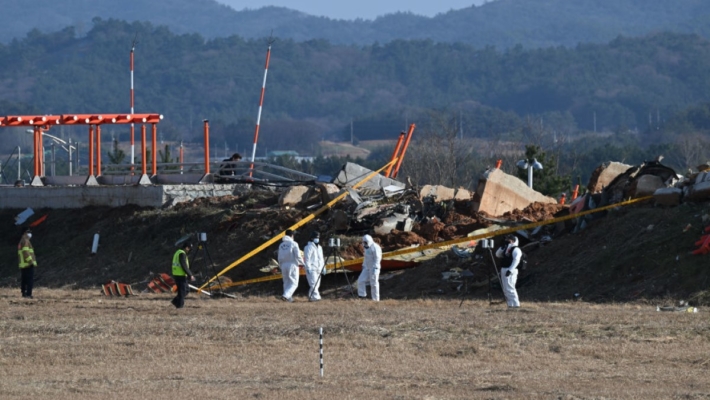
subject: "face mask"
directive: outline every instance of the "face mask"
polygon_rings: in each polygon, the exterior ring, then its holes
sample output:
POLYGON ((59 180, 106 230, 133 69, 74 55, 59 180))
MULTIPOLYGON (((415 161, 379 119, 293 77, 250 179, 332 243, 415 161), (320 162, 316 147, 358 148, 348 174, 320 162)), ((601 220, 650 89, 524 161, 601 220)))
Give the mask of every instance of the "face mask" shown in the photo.
POLYGON ((32 234, 30 233, 28 233, 27 236, 28 238, 32 238, 32 234))
POLYGON ((319 243, 319 239, 318 238, 314 238, 316 239, 313 239, 313 243, 317 244, 319 243))

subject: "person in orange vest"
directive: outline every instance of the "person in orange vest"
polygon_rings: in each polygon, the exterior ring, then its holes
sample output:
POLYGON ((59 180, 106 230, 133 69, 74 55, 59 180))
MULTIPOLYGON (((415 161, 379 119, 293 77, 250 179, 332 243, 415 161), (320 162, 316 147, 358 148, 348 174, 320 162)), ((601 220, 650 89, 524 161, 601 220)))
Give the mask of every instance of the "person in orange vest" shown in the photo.
POLYGON ((172 274, 177 286, 177 296, 170 302, 178 309, 184 307, 185 298, 188 292, 188 279, 191 281, 195 281, 195 277, 189 268, 189 263, 187 255, 190 252, 192 245, 189 241, 185 241, 180 249, 177 250, 174 254, 172 262, 172 274))
POLYGON ((32 234, 29 228, 22 236, 18 245, 19 268, 21 273, 21 293, 23 298, 33 298, 32 295, 34 275, 34 270, 37 265, 36 259, 32 245, 30 241, 32 234))

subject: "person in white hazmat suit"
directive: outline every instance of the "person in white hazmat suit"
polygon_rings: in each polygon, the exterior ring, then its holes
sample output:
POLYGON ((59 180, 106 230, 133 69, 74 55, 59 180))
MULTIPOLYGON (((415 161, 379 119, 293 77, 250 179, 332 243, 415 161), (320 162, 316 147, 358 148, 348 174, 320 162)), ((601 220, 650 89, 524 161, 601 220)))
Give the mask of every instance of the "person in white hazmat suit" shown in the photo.
POLYGON ((358 294, 359 298, 367 298, 367 284, 369 284, 371 289, 371 299, 375 301, 380 301, 379 288, 379 277, 381 266, 382 252, 380 246, 374 242, 373 238, 369 235, 364 235, 362 243, 365 250, 361 273, 358 279, 358 294))
POLYGON ((282 274, 284 286, 284 292, 281 298, 283 301, 293 302, 293 295, 298 286, 299 278, 299 265, 303 265, 304 261, 301 255, 299 246, 294 240, 294 231, 290 229, 286 231, 278 250, 278 261, 282 274))
POLYGON ((319 291, 321 273, 325 272, 324 268, 325 264, 323 253, 323 250, 319 243, 319 239, 320 235, 318 231, 313 231, 311 235, 311 239, 304 248, 304 256, 306 276, 309 284, 309 301, 319 301, 321 298, 319 291))
POLYGON ((502 259, 501 279, 504 293, 508 307, 515 308, 520 308, 519 298, 515 287, 518 275, 518 268, 523 254, 521 249, 518 247, 519 243, 518 238, 514 235, 507 235, 505 238, 505 244, 496 251, 496 257, 502 259))

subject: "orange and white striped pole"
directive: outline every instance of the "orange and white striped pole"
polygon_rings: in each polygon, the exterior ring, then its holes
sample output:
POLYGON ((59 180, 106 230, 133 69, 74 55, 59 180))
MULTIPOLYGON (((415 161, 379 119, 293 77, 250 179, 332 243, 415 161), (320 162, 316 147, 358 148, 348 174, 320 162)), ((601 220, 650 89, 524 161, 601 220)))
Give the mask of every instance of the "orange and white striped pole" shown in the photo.
MULTIPOLYGON (((130 112, 132 116, 134 113, 134 53, 136 41, 134 38, 131 49, 130 54, 130 112)), ((135 124, 131 123, 130 128, 130 134, 131 156, 130 160, 131 166, 131 170, 132 172, 134 167, 135 161, 135 130, 134 125, 135 124)))
POLYGON ((274 41, 272 38, 270 38, 268 44, 265 67, 259 103, 257 119, 256 124, 253 144, 253 148, 251 158, 251 162, 249 175, 251 178, 253 171, 255 158, 259 132, 260 126, 260 121, 262 113, 264 97, 269 65, 271 48, 274 41))

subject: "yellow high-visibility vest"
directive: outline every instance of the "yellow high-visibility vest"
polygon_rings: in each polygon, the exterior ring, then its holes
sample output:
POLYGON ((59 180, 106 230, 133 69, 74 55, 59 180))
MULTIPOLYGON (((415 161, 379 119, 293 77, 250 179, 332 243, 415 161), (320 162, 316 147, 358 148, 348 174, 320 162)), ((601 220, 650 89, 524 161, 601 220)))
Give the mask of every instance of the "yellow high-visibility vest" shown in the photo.
MULTIPOLYGON (((187 274, 182 267, 180 263, 180 254, 186 254, 185 250, 179 249, 174 254, 172 264, 172 275, 175 276, 187 276, 187 274)), ((186 262, 189 268, 189 261, 186 255, 186 262)))
POLYGON ((33 248, 29 247, 24 247, 20 248, 18 247, 19 264, 19 268, 21 269, 29 267, 35 265, 36 263, 34 252, 33 248), (25 252, 29 255, 25 258, 25 252))

